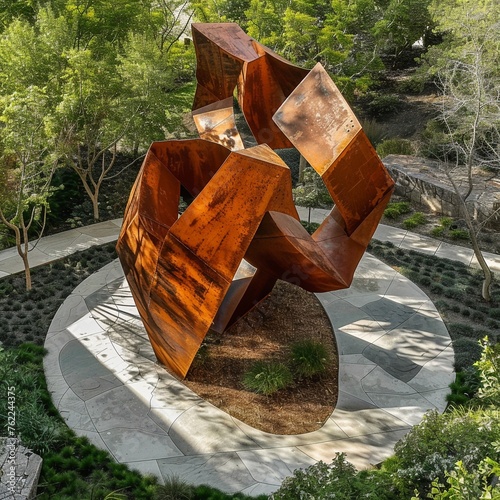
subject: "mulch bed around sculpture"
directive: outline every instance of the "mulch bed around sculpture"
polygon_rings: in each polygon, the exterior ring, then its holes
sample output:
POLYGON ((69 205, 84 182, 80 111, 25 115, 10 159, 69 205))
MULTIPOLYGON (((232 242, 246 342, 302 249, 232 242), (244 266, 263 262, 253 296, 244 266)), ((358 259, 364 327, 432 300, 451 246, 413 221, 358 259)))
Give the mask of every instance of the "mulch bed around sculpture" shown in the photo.
POLYGON ((334 410, 338 391, 338 358, 332 326, 323 308, 314 294, 279 280, 270 296, 223 335, 209 333, 184 382, 197 394, 229 414, 254 427, 273 434, 298 434, 318 430, 334 410), (298 382, 269 396, 260 395, 245 389, 243 385, 243 375, 257 361, 272 361, 289 363, 290 347, 294 342, 311 339, 322 343, 328 350, 331 361, 326 372, 320 377, 298 382))

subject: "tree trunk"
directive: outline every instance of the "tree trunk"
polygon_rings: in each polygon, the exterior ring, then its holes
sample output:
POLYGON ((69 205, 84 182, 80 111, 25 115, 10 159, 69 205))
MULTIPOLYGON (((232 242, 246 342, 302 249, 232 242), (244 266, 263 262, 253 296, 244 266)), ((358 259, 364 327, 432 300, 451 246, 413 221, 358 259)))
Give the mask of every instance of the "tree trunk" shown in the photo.
MULTIPOLYGON (((29 291, 32 289, 31 271, 30 268, 28 258, 28 254, 26 253, 21 253, 20 251, 21 258, 22 258, 25 270, 25 278, 26 290, 29 291)), ((19 253, 19 249, 18 247, 18 251, 19 253)))
MULTIPOLYGON (((462 195, 456 183, 449 170, 447 168, 444 172, 452 185, 455 192, 460 199, 462 212, 468 229, 472 248, 483 273, 484 278, 482 286, 482 296, 485 301, 490 302, 491 300, 491 286, 493 277, 490 269, 483 255, 478 242, 473 221, 466 202, 467 198, 462 195)), ((472 188, 469 193, 472 191, 472 188)))
POLYGON ((95 192, 92 198, 93 213, 93 217, 96 222, 97 221, 100 219, 99 207, 98 200, 98 196, 95 192))
POLYGON ((304 181, 304 169, 306 168, 307 164, 307 162, 305 158, 301 155, 300 156, 299 164, 298 183, 303 183, 304 181))
POLYGON ((491 300, 491 285, 493 277, 490 269, 483 255, 479 245, 475 231, 474 225, 467 206, 465 200, 461 197, 463 213, 468 230, 473 250, 483 273, 484 278, 482 286, 482 296, 485 301, 490 302, 491 300))
POLYGON ((476 257, 484 275, 484 279, 482 285, 482 296, 486 302, 491 302, 491 295, 490 291, 493 278, 491 271, 481 251, 475 234, 473 228, 469 228, 471 243, 476 257))

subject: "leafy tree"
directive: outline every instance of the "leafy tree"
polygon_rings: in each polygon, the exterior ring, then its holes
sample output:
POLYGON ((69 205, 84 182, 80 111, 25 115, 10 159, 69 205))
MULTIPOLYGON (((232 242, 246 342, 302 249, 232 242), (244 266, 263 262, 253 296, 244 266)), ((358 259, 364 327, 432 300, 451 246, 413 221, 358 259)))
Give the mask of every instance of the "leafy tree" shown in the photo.
POLYGON ((0 221, 10 230, 14 232, 17 250, 24 263, 27 291, 32 287, 28 254, 36 245, 29 246, 30 229, 38 228, 38 238, 42 237, 48 208, 48 199, 51 193, 51 179, 59 160, 51 154, 50 145, 51 139, 46 120, 47 103, 48 99, 43 89, 32 86, 27 88, 24 92, 15 92, 0 99, 0 142, 1 146, 0 157, 0 221))
POLYGON ((320 176, 308 165, 303 172, 303 182, 293 189, 293 194, 295 203, 300 206, 306 207, 309 209, 308 216, 308 222, 310 224, 311 208, 324 207, 332 207, 333 202, 327 189, 320 176))
POLYGON ((201 22, 237 22, 245 31, 248 24, 248 19, 246 13, 250 5, 250 0, 192 0, 190 3, 194 11, 196 18, 201 22))
POLYGON ((428 0, 421 2, 414 0, 220 0, 209 2, 192 1, 198 18, 207 22, 237 21, 252 37, 297 64, 311 68, 317 61, 322 63, 345 95, 353 97, 355 90, 365 91, 384 68, 381 58, 382 53, 389 51, 398 55, 427 32, 430 24, 430 17, 427 10, 428 0))
POLYGON ((442 126, 442 136, 438 152, 445 161, 444 170, 461 202, 462 211, 470 236, 473 249, 484 275, 482 291, 485 300, 490 300, 490 289, 492 275, 479 247, 477 236, 487 221, 478 221, 476 214, 476 208, 469 198, 478 179, 477 170, 487 168, 493 177, 500 170, 500 101, 497 94, 500 84, 500 70, 498 66, 500 55, 500 41, 498 34, 500 27, 500 12, 490 0, 483 0, 478 3, 465 1, 436 2, 432 8, 438 28, 446 34, 444 42, 430 50, 427 59, 430 71, 434 74, 442 95, 439 119, 442 126), (466 189, 462 190, 456 181, 457 172, 465 174, 467 181, 466 189))
POLYGON ((140 31, 141 27, 140 19, 144 11, 144 3, 147 7, 149 3, 138 0, 121 0, 118 4, 112 0, 66 0, 64 16, 70 25, 73 36, 73 49, 91 49, 97 54, 104 56, 111 46, 116 50, 120 50, 131 31, 140 31))
POLYGON ((66 162, 78 175, 92 203, 94 220, 100 220, 99 199, 100 189, 107 175, 115 163, 118 150, 118 143, 125 135, 137 110, 130 110, 127 104, 128 90, 119 76, 113 61, 95 59, 90 50, 72 50, 67 51, 67 66, 62 75, 62 87, 61 100, 54 111, 52 124, 59 138, 57 149, 66 162))
POLYGON ((373 25, 373 32, 377 39, 382 45, 384 52, 394 55, 395 59, 405 50, 411 48, 412 44, 421 38, 425 38, 430 31, 433 24, 429 10, 429 5, 432 0, 390 0, 384 11, 384 16, 373 25))
POLYGON ((138 113, 130 113, 133 119, 124 138, 125 142, 136 152, 142 147, 148 146, 152 140, 164 139, 166 133, 172 133, 174 127, 179 128, 181 116, 185 109, 176 105, 171 94, 176 94, 180 86, 194 80, 195 57, 194 48, 181 42, 181 38, 185 34, 191 17, 190 13, 185 11, 186 2, 169 2, 165 0, 158 3, 157 9, 152 10, 147 24, 149 28, 142 33, 132 33, 125 45, 124 53, 119 59, 119 73, 130 89, 131 96, 127 102, 127 106, 140 110, 138 113), (186 12, 183 17, 178 14, 182 11, 186 12))

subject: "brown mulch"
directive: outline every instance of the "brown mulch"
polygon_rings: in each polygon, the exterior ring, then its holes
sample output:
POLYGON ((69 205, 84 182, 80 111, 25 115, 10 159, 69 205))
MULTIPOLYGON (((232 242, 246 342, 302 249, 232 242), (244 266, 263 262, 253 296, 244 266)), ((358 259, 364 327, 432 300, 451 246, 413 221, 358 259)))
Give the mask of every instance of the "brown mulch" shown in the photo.
POLYGON ((331 324, 323 308, 314 294, 279 280, 273 291, 267 299, 222 335, 209 332, 184 382, 195 392, 209 402, 249 425, 273 434, 297 434, 314 431, 320 428, 333 411, 337 399, 338 385, 338 359, 335 340, 331 324), (320 378, 297 382, 291 387, 269 396, 260 395, 243 388, 243 376, 256 361, 271 361, 288 363, 292 342, 309 339, 320 342, 328 349, 330 361, 328 369, 320 378))

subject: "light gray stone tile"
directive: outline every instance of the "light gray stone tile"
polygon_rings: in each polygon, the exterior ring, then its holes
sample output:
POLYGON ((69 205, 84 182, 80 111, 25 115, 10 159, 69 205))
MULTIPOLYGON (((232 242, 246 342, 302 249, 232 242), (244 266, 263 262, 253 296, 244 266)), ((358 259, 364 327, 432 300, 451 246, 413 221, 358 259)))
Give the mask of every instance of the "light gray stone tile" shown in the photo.
POLYGON ((376 365, 370 364, 350 364, 346 365, 342 364, 339 371, 339 390, 349 394, 368 403, 372 403, 370 399, 366 394, 366 391, 363 390, 362 381, 376 369, 376 365))
POLYGON ((97 431, 91 419, 84 402, 70 389, 68 389, 60 400, 58 409, 62 417, 70 428, 88 431, 97 431))
POLYGON ((143 461, 124 462, 130 469, 138 472, 144 476, 152 476, 157 478, 160 484, 165 484, 159 468, 158 464, 156 460, 141 460, 143 461))
POLYGON ((50 336, 62 330, 90 313, 82 297, 72 294, 66 298, 63 304, 56 313, 49 327, 47 338, 50 338, 50 336))
POLYGON ((470 265, 473 257, 473 252, 471 249, 445 243, 441 243, 441 244, 435 254, 436 257, 445 258, 456 261, 462 262, 467 265, 470 265))
POLYGON ((364 342, 373 343, 388 332, 382 328, 378 322, 370 319, 365 318, 354 322, 350 324, 341 327, 338 330, 343 332, 354 337, 366 341, 364 342))
POLYGON ((183 383, 171 378, 171 379, 167 378, 161 378, 153 389, 150 403, 152 408, 177 409, 184 411, 201 403, 204 400, 188 388, 183 383))
POLYGON ((364 436, 365 437, 371 434, 375 434, 384 433, 404 429, 408 427, 407 423, 389 414, 381 409, 364 409, 352 412, 348 412, 344 410, 336 410, 330 418, 345 432, 348 437, 364 436))
POLYGON ((99 377, 95 376, 93 377, 78 379, 71 384, 72 389, 78 397, 85 401, 116 387, 123 385, 122 381, 113 376, 105 376, 99 377))
POLYGON ((279 486, 285 477, 292 475, 294 470, 300 468, 306 468, 316 462, 294 446, 290 448, 270 449, 236 452, 254 479, 260 483, 266 483, 279 486))
POLYGON ((436 358, 432 359, 424 365, 421 371, 411 380, 407 383, 420 393, 432 390, 445 389, 454 381, 456 375, 453 368, 454 360, 454 355, 452 347, 448 347, 439 354, 436 358))
POLYGON ((376 405, 400 420, 412 426, 416 425, 420 422, 427 411, 436 408, 428 402, 429 401, 418 394, 393 394, 369 393, 369 395, 376 405))
POLYGON ((363 354, 353 354, 349 355, 340 355, 339 358, 339 364, 342 365, 347 365, 351 364, 358 365, 370 365, 375 366, 375 363, 374 363, 366 358, 363 354))
POLYGON ((171 477, 177 477, 195 486, 205 484, 219 489, 231 494, 237 492, 254 485, 255 481, 241 460, 236 453, 218 453, 220 454, 192 456, 158 460, 159 467, 164 479, 166 480, 171 477))
POLYGON ((86 406, 97 430, 102 433, 114 428, 124 428, 140 430, 145 432, 152 433, 165 434, 164 430, 159 427, 149 416, 149 406, 147 402, 147 396, 143 399, 139 399, 138 395, 127 386, 121 386, 110 390, 86 401, 86 406))
POLYGON ((70 387, 75 383, 81 380, 93 377, 98 377, 104 375, 108 375, 109 371, 98 362, 93 354, 82 345, 82 343, 75 339, 65 344, 60 351, 59 360, 59 364, 63 375, 70 387))
POLYGON ((184 454, 191 455, 242 450, 252 448, 256 443, 241 431, 230 416, 209 403, 203 402, 198 405, 188 409, 180 415, 170 428, 169 434, 184 454))
MULTIPOLYGON (((392 358, 398 357, 400 359, 422 366, 443 352, 450 344, 450 339, 441 335, 434 335, 432 331, 418 331, 409 329, 402 327, 398 327, 391 331, 386 335, 382 337, 372 344, 370 353, 367 349, 364 353, 367 358, 373 359, 371 351, 380 350, 386 352, 392 358)), ((409 380, 419 372, 417 371, 411 376, 409 380)), ((389 371, 389 367, 383 367, 389 371)))
POLYGON ((390 299, 383 297, 376 301, 368 303, 360 308, 368 317, 378 322, 386 330, 390 330, 400 325, 409 319, 415 313, 415 309, 390 299))
POLYGON ((151 419, 160 427, 166 432, 168 433, 172 425, 177 419, 185 410, 177 409, 151 408, 148 414, 151 419))
POLYGON ((377 367, 361 380, 361 385, 365 393, 370 394, 370 399, 372 393, 388 395, 401 395, 414 394, 417 392, 406 383, 391 375, 381 368, 377 367))
POLYGON ((168 435, 155 433, 150 433, 143 430, 126 428, 114 428, 100 432, 102 438, 106 445, 118 462, 139 462, 147 460, 155 460, 172 457, 181 456, 183 455, 168 435))
POLYGON ((294 435, 280 435, 267 433, 254 428, 240 421, 234 419, 239 428, 261 448, 275 448, 292 447, 310 443, 320 443, 326 441, 331 441, 348 437, 330 416, 320 429, 312 432, 294 435))
POLYGON ((411 249, 425 254, 429 254, 433 255, 438 249, 441 243, 434 239, 421 235, 409 232, 408 232, 399 246, 400 248, 411 249))
POLYGON ((403 354, 398 353, 395 349, 388 349, 382 346, 378 346, 378 341, 374 344, 370 344, 363 352, 364 356, 375 363, 390 376, 403 382, 407 382, 413 378, 421 370, 421 365, 414 363, 410 358, 403 354))
POLYGON ((308 445, 299 447, 302 451, 316 460, 321 460, 326 463, 330 463, 337 453, 346 453, 346 459, 354 465, 359 470, 369 468, 379 463, 393 454, 394 445, 411 429, 407 427, 408 428, 395 431, 356 437, 339 441, 332 443, 324 443, 320 445, 308 445))
POLYGON ((325 292, 323 293, 316 293, 315 295, 323 306, 324 308, 328 305, 334 302, 341 300, 341 298, 334 293, 332 292, 325 292))
POLYGON ((408 231, 402 229, 386 225, 379 224, 374 234, 373 238, 380 241, 389 241, 393 243, 397 246, 399 246, 405 237, 408 231))
POLYGON ((370 316, 366 312, 344 300, 340 301, 336 301, 325 306, 325 310, 332 323, 335 328, 340 328, 344 326, 352 324, 354 322, 364 319, 370 319, 370 316))
POLYGON ((46 375, 53 376, 57 376, 63 374, 59 365, 59 355, 64 346, 74 340, 74 338, 67 330, 63 330, 46 339, 44 346, 47 351, 47 353, 44 358, 44 370, 46 375))
POLYGON ((429 403, 437 409, 437 411, 441 413, 445 411, 448 404, 447 397, 451 392, 448 386, 447 388, 439 389, 428 391, 422 392, 420 393, 422 397, 429 401, 429 403))
POLYGON ((378 408, 371 402, 369 402, 369 398, 363 399, 354 396, 340 389, 339 390, 338 398, 336 406, 336 410, 344 410, 350 412, 354 412, 360 410, 378 408))
POLYGON ((116 224, 112 221, 106 221, 99 223, 88 226, 83 227, 79 229, 82 235, 93 238, 102 240, 100 239, 106 238, 112 236, 116 239, 119 233, 119 229, 116 224))

